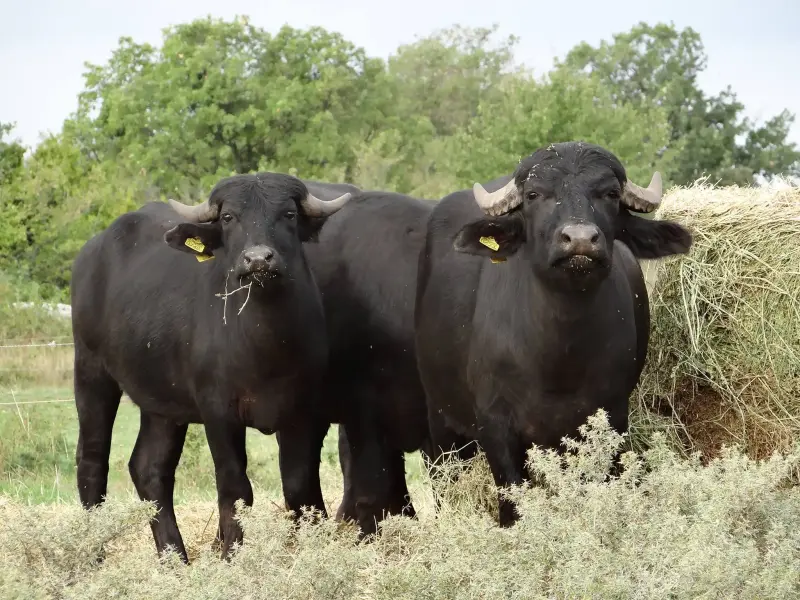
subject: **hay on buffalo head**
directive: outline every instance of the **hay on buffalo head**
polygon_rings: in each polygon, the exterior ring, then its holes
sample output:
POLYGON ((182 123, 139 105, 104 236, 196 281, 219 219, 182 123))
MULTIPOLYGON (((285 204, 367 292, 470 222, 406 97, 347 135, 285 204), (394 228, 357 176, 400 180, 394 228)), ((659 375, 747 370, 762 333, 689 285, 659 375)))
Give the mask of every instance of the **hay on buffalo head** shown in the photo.
POLYGON ((775 450, 784 451, 800 436, 800 189, 785 185, 762 188, 716 187, 700 184, 686 188, 674 188, 665 198, 656 218, 676 220, 692 229, 695 245, 689 254, 645 265, 656 276, 651 293, 651 336, 647 364, 633 399, 632 430, 641 434, 664 426, 690 451, 700 451, 706 459, 716 456, 722 445, 738 444, 753 458, 765 457, 775 450))

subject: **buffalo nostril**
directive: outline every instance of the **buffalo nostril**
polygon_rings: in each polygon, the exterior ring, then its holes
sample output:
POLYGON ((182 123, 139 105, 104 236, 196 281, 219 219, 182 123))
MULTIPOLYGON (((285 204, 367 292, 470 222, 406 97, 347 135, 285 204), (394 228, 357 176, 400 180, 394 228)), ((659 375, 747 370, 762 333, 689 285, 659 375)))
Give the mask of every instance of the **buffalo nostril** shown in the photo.
POLYGON ((277 251, 264 245, 254 247, 247 250, 243 255, 241 261, 241 267, 248 273, 264 272, 277 269, 279 261, 277 251))
POLYGON ((569 244, 572 240, 570 236, 566 233, 562 232, 560 236, 561 240, 562 243, 569 244))
POLYGON ((599 232, 598 234, 597 232, 593 234, 590 241, 594 244, 598 242, 599 240, 599 232))

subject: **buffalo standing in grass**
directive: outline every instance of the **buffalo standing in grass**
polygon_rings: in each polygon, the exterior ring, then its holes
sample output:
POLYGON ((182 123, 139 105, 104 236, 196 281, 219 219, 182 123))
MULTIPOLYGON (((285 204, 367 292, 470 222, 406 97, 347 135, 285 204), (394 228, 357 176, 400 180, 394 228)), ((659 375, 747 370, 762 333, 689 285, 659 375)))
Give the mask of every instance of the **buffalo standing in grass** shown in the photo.
POLYGON ((320 234, 318 243, 307 245, 306 252, 324 301, 330 344, 330 368, 326 381, 326 406, 334 410, 329 420, 339 423, 339 455, 344 478, 344 496, 336 518, 356 521, 364 535, 374 533, 380 520, 387 514, 415 515, 415 510, 406 485, 404 454, 425 447, 427 436, 427 414, 424 394, 417 370, 414 348, 413 314, 418 256, 424 242, 425 224, 434 203, 395 193, 369 191, 357 193, 345 207, 330 219, 320 234))
POLYGON ((220 515, 218 535, 224 557, 243 534, 233 515, 237 498, 251 506, 254 497, 246 472, 245 427, 254 427, 266 433, 278 432, 280 440, 280 467, 286 506, 296 514, 305 505, 326 513, 319 482, 320 450, 328 425, 318 404, 321 380, 327 368, 328 344, 323 306, 301 242, 312 239, 327 218, 347 203, 349 192, 330 202, 320 201, 296 178, 280 174, 263 173, 222 179, 202 205, 152 203, 122 216, 84 246, 74 264, 71 291, 75 350, 74 383, 80 430, 77 452, 78 490, 84 507, 100 504, 106 494, 112 427, 123 390, 141 410, 140 431, 128 466, 140 498, 156 501, 160 513, 151 526, 158 551, 172 545, 187 560, 173 509, 174 478, 189 423, 203 423, 214 462, 220 515))
MULTIPOLYGON (((430 432, 436 452, 452 448, 455 434, 477 440, 485 452, 496 484, 501 488, 524 482, 526 450, 533 444, 556 448, 564 435, 570 434, 600 407, 605 408, 616 431, 628 429, 628 400, 645 364, 649 335, 649 305, 644 279, 636 258, 658 258, 689 251, 692 241, 690 233, 678 223, 644 219, 628 211, 651 212, 661 200, 661 176, 655 174, 649 188, 643 189, 628 181, 623 165, 610 151, 594 145, 576 142, 551 145, 522 160, 508 184, 490 193, 476 183, 472 191, 458 191, 444 198, 432 211, 420 260, 415 315, 417 360, 427 399, 430 432)), ((499 520, 506 527, 519 517, 512 503, 501 496, 499 520)))

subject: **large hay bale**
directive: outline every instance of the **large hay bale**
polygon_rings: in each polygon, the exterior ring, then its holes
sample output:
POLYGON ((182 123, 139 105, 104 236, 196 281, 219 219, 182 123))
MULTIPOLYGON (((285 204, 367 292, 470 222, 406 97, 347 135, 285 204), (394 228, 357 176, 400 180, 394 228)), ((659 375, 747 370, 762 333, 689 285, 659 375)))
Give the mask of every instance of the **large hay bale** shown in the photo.
POLYGON ((687 255, 648 263, 652 322, 648 361, 637 391, 633 394, 632 426, 635 442, 654 429, 666 430, 690 452, 700 451, 706 460, 717 455, 722 445, 739 444, 753 459, 788 449, 800 436, 800 189, 783 184, 764 188, 715 187, 699 183, 689 188, 672 188, 655 218, 673 219, 691 228, 695 238, 693 250, 687 255))

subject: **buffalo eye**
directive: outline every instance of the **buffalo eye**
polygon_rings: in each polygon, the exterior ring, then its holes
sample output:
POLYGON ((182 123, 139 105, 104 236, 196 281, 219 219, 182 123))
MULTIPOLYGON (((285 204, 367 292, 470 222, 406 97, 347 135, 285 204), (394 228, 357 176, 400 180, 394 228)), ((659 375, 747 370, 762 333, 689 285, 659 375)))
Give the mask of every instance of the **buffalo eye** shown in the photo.
POLYGON ((621 197, 620 191, 616 189, 612 189, 605 195, 609 198, 613 200, 619 200, 621 197))
POLYGON ((233 218, 231 214, 229 213, 223 213, 221 216, 222 220, 227 223, 229 223, 232 219, 233 218))
POLYGON ((528 191, 526 195, 527 200, 534 200, 538 198, 539 196, 538 192, 532 191, 528 191))
POLYGON ((284 214, 285 218, 289 220, 293 220, 296 216, 296 212, 292 211, 289 211, 284 214))

